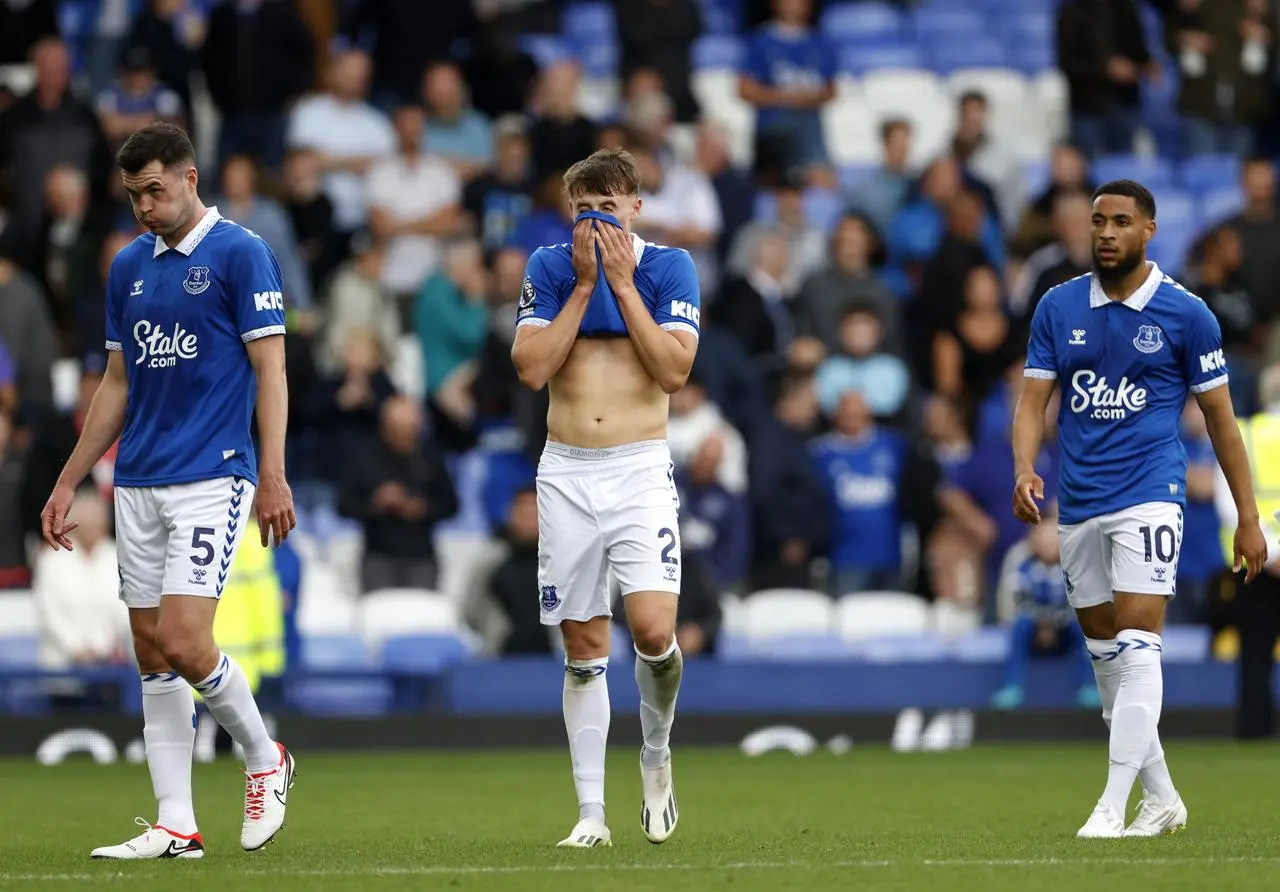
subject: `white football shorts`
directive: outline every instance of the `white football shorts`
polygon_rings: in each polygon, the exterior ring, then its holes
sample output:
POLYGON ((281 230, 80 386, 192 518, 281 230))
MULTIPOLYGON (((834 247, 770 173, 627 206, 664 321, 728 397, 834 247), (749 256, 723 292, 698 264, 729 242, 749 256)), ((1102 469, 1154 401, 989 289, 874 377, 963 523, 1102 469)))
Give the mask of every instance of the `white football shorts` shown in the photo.
POLYGON ((1059 526, 1060 559, 1065 578, 1069 604, 1077 610, 1113 601, 1115 592, 1173 596, 1183 532, 1183 510, 1179 504, 1168 502, 1147 502, 1073 524, 1059 526))
POLYGON ((250 522, 250 510, 255 492, 254 485, 242 477, 225 477, 182 484, 152 487, 115 487, 114 494, 116 513, 116 540, 120 578, 120 596, 128 608, 151 608, 159 606, 162 595, 192 595, 219 598, 242 537, 250 522))
POLYGON ((680 592, 681 556, 678 516, 679 501, 673 478, 673 465, 666 440, 649 440, 606 449, 586 449, 548 441, 537 469, 536 487, 539 521, 538 561, 541 620, 544 625, 556 625, 565 620, 583 621, 611 615, 610 574, 623 596, 640 591, 680 592))

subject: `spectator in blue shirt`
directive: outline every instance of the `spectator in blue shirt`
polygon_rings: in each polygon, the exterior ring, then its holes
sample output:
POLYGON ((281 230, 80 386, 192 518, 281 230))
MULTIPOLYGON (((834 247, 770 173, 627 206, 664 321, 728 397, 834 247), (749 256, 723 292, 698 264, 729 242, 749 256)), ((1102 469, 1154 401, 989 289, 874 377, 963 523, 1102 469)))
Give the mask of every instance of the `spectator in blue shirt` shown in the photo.
POLYGON ((906 199, 913 180, 909 167, 912 136, 912 123, 905 118, 887 118, 880 123, 880 135, 883 148, 883 160, 881 165, 854 185, 849 196, 852 207, 868 216, 880 231, 885 231, 906 199))
POLYGON ((468 106, 462 73, 452 62, 440 61, 428 66, 423 77, 423 98, 429 121, 424 138, 423 151, 443 157, 453 166, 460 180, 468 182, 488 170, 493 161, 493 145, 490 122, 484 114, 468 106))
POLYGON ((1169 602, 1167 623, 1199 624, 1205 621, 1211 583, 1225 566, 1220 537, 1221 526, 1214 502, 1214 483, 1217 461, 1203 415, 1196 400, 1188 399, 1182 420, 1181 440, 1187 455, 1186 500, 1182 546, 1177 569, 1177 596, 1169 602))
POLYGON ((494 159, 493 169, 468 182, 463 191, 463 209, 470 217, 473 230, 481 239, 486 250, 495 250, 508 245, 514 236, 520 223, 531 210, 530 146, 524 118, 512 115, 498 120, 493 127, 494 159))
POLYGON ((1068 601, 1065 581, 1060 564, 1056 512, 1050 508, 1043 519, 1009 555, 1002 573, 1001 596, 1011 602, 1016 614, 1009 631, 1010 637, 1003 687, 993 696, 992 704, 995 709, 1015 709, 1023 703, 1025 677, 1029 662, 1033 657, 1070 655, 1078 676, 1077 702, 1082 706, 1095 709, 1100 703, 1089 654, 1084 639, 1068 601))
POLYGON ((834 431, 814 442, 811 454, 825 490, 832 528, 829 555, 831 566, 831 595, 837 596, 864 591, 896 591, 902 587, 901 546, 902 507, 898 488, 906 463, 908 444, 899 432, 877 427, 866 400, 854 389, 841 395, 834 414, 834 431))
POLYGON ((835 97, 836 53, 824 36, 810 27, 813 8, 812 0, 773 0, 774 18, 754 31, 749 40, 747 55, 740 81, 740 96, 757 109, 755 166, 763 179, 775 181, 796 167, 808 172, 814 185, 834 186, 822 123, 821 108, 835 97))
POLYGON ((724 456, 724 440, 714 434, 703 441, 688 464, 676 474, 676 483, 681 505, 680 520, 681 546, 686 565, 693 560, 703 563, 716 587, 722 591, 736 587, 746 576, 750 538, 749 513, 746 494, 731 492, 719 482, 718 471, 724 456))
POLYGON ((815 382, 821 411, 829 415, 835 414, 842 395, 851 390, 858 391, 875 417, 885 419, 898 415, 903 410, 911 378, 903 361, 883 350, 883 327, 879 307, 872 301, 864 300, 852 304, 845 310, 840 321, 838 334, 841 353, 825 360, 817 369, 815 382))

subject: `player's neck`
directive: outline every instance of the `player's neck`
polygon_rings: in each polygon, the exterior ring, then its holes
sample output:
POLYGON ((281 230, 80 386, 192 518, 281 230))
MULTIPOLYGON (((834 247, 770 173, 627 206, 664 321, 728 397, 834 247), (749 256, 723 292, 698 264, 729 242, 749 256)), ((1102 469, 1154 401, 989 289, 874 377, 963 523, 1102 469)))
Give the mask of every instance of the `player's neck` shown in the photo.
POLYGON ((207 209, 200 200, 196 198, 190 217, 183 226, 164 237, 165 244, 171 247, 179 245, 197 226, 207 213, 207 209))
POLYGON ((1134 294, 1142 285, 1150 274, 1150 267, 1148 261, 1144 258, 1134 269, 1126 273, 1121 277, 1113 279, 1099 275, 1099 283, 1107 297, 1114 301, 1124 301, 1134 294))

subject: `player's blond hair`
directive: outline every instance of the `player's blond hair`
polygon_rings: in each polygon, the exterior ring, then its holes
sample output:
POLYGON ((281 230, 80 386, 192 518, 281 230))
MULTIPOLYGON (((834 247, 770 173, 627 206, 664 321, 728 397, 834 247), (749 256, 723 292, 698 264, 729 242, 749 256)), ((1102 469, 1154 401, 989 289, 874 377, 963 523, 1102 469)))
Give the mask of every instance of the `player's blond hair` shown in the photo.
POLYGON ((572 166, 565 172, 563 179, 564 192, 571 197, 582 195, 638 195, 641 187, 641 176, 635 159, 629 151, 621 148, 600 149, 572 166))

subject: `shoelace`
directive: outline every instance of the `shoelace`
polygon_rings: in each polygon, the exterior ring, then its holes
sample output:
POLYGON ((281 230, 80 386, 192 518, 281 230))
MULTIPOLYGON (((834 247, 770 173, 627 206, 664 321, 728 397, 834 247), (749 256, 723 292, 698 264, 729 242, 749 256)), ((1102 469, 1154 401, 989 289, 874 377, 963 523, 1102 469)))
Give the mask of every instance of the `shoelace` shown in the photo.
POLYGON ((268 772, 261 775, 254 775, 246 772, 246 791, 244 812, 246 820, 260 820, 265 812, 266 779, 273 772, 268 772))

